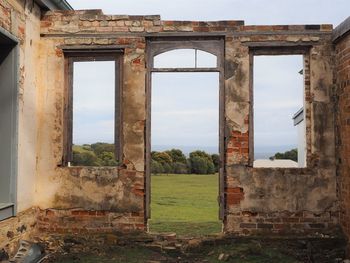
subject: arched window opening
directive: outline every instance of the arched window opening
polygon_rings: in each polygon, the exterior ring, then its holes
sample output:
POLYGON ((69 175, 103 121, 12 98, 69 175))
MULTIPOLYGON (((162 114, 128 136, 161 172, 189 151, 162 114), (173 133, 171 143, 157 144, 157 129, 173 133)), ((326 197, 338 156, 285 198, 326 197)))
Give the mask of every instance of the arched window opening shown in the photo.
POLYGON ((208 52, 196 49, 176 49, 172 50, 159 54, 154 57, 154 68, 217 68, 217 56, 214 55, 208 52))

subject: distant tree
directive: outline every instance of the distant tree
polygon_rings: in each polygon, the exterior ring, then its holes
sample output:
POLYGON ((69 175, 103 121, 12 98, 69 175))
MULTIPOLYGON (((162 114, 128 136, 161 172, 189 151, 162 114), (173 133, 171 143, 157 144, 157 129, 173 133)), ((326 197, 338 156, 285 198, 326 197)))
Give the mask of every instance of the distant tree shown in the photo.
POLYGON ((287 159, 292 160, 296 162, 298 161, 298 153, 297 149, 292 149, 292 150, 284 152, 285 153, 281 153, 279 152, 269 158, 270 160, 277 159, 287 159))
POLYGON ((217 171, 215 171, 215 167, 212 161, 207 161, 207 174, 213 174, 217 171))
POLYGON ((167 163, 163 163, 162 165, 164 170, 164 173, 168 174, 173 173, 173 168, 172 164, 167 163))
POLYGON ((196 150, 198 151, 191 152, 190 155, 189 159, 191 164, 191 169, 192 173, 199 174, 211 174, 215 173, 215 168, 211 155, 203 151, 202 151, 196 150))
POLYGON ((183 153, 180 149, 171 149, 170 151, 166 151, 167 154, 172 158, 172 162, 175 163, 181 163, 186 164, 187 160, 186 156, 183 153))
POLYGON ((190 170, 188 169, 187 162, 185 163, 179 162, 175 162, 173 164, 172 163, 173 173, 178 174, 185 174, 190 173, 190 170))
POLYGON ((191 162, 191 172, 195 174, 207 174, 208 168, 208 162, 206 159, 196 155, 190 158, 191 162))
POLYGON ((112 144, 99 142, 97 143, 91 144, 91 147, 92 149, 95 153, 98 156, 104 152, 109 152, 114 153, 115 149, 114 144, 112 144))
POLYGON ((98 156, 101 166, 117 166, 118 164, 116 160, 113 152, 103 152, 98 156))
POLYGON ((157 174, 164 173, 164 169, 162 165, 163 164, 161 164, 158 162, 154 160, 151 160, 151 173, 153 174, 157 174))
POLYGON ((190 153, 190 157, 186 158, 182 151, 178 149, 173 149, 163 152, 151 151, 151 171, 153 174, 162 173, 166 173, 185 174, 189 173, 202 174, 214 174, 217 170, 219 158, 217 154, 212 156, 207 153, 203 151, 198 150, 190 153))
POLYGON ((212 154, 211 157, 212 160, 215 168, 215 172, 218 172, 219 170, 220 162, 220 158, 218 154, 212 154))
POLYGON ((85 151, 81 152, 73 151, 73 158, 72 165, 77 166, 100 166, 100 163, 98 158, 94 153, 94 152, 89 151, 85 151))
POLYGON ((151 155, 152 159, 162 164, 162 165, 166 164, 171 165, 173 161, 171 157, 168 153, 164 152, 157 152, 155 151, 151 153, 151 155))
POLYGON ((90 151, 92 151, 92 149, 90 144, 83 144, 82 147, 82 149, 90 151))

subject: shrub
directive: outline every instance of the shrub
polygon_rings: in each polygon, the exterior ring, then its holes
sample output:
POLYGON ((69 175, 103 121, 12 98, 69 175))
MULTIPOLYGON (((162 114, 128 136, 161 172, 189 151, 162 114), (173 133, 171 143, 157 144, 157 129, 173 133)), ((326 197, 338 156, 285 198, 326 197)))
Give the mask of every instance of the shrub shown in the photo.
POLYGON ((103 152, 98 156, 101 166, 117 166, 118 164, 116 160, 113 152, 103 152))
POLYGON ((212 160, 215 168, 215 172, 218 172, 219 170, 220 162, 220 158, 218 154, 212 154, 211 157, 212 160))
POLYGON ((72 165, 77 166, 100 166, 99 160, 97 156, 92 152, 87 151, 81 152, 73 151, 73 158, 72 165))
POLYGON ((206 159, 195 155, 190 158, 191 162, 191 172, 195 174, 207 174, 208 168, 208 163, 206 159))
POLYGON ((187 160, 186 157, 180 149, 171 149, 170 151, 166 151, 166 152, 172 159, 173 163, 181 163, 186 164, 187 160))
POLYGON ((180 162, 177 162, 173 163, 173 173, 178 174, 186 174, 190 172, 188 169, 187 164, 185 163, 180 162))
POLYGON ((276 159, 288 159, 292 160, 296 162, 298 161, 298 153, 297 149, 292 149, 292 150, 284 152, 285 153, 279 153, 279 152, 274 155, 275 156, 270 157, 271 160, 276 159))
POLYGON ((203 151, 197 151, 199 150, 190 153, 190 155, 191 169, 192 173, 199 174, 211 174, 215 173, 215 167, 211 156, 205 152, 203 151))
POLYGON ((164 152, 152 152, 151 155, 152 159, 160 163, 164 166, 166 164, 170 165, 173 162, 171 157, 168 153, 164 152))
POLYGON ((104 143, 99 142, 97 143, 91 144, 91 147, 92 149, 95 153, 98 156, 104 152, 109 152, 114 153, 115 149, 114 144, 104 143))
POLYGON ((158 162, 154 160, 152 160, 151 163, 151 173, 156 174, 164 173, 164 169, 162 165, 158 162))

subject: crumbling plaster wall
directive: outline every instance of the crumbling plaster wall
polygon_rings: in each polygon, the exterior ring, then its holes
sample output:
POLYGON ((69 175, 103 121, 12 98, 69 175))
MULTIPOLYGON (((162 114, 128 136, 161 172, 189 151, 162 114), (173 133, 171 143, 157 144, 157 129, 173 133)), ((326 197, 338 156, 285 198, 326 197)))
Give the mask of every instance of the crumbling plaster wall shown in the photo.
POLYGON ((39 51, 40 33, 40 24, 41 12, 39 7, 30 1, 12 0, 2 0, 0 3, 0 28, 10 34, 18 40, 19 59, 18 66, 19 70, 18 83, 18 153, 17 198, 17 216, 0 222, 0 248, 6 248, 8 252, 12 253, 16 250, 17 241, 21 239, 29 239, 36 225, 36 220, 37 210, 30 207, 34 206, 36 174, 37 120, 37 70, 40 65, 37 63, 39 51))
POLYGON ((74 216, 81 224, 77 224, 79 229, 96 229, 97 225, 113 229, 126 225, 127 229, 144 229, 144 205, 146 96, 145 91, 146 64, 145 57, 145 41, 148 36, 202 36, 218 35, 225 38, 225 127, 226 133, 225 148, 225 231, 243 234, 249 234, 261 231, 278 232, 313 232, 331 229, 337 224, 338 208, 336 192, 334 144, 333 65, 333 54, 331 37, 332 29, 331 25, 291 26, 244 26, 242 21, 202 22, 176 21, 161 21, 158 16, 105 16, 98 10, 87 11, 49 12, 43 17, 41 31, 42 36, 41 49, 45 51, 41 57, 40 88, 40 122, 38 166, 38 187, 37 204, 43 209, 53 208, 50 213, 43 211, 42 226, 47 229, 65 231, 58 223, 74 216), (114 46, 124 49, 123 90, 123 154, 122 165, 117 168, 78 168, 60 167, 62 153, 64 90, 64 48, 83 48, 90 47, 114 46), (251 62, 252 50, 257 45, 269 47, 280 46, 285 50, 301 47, 307 50, 305 57, 305 103, 307 126, 307 169, 284 169, 252 168, 249 156, 252 137, 251 117, 251 62), (112 217, 101 219, 101 224, 93 224, 86 211, 92 211, 93 219, 98 215, 94 210, 112 213, 112 217), (55 226, 49 226, 50 216, 56 220, 55 226), (62 214, 57 209, 67 209, 72 212, 62 214), (124 218, 121 222, 111 218, 124 218))
POLYGON ((29 208, 34 204, 36 172, 36 145, 37 129, 36 106, 37 93, 36 86, 36 69, 38 68, 37 59, 39 51, 38 47, 40 39, 40 20, 41 12, 39 7, 35 4, 31 5, 19 0, 5 0, 0 2, 0 26, 19 40, 19 107, 18 142, 18 152, 23 154, 18 155, 18 171, 17 202, 17 208, 19 212, 29 208))
POLYGON ((230 59, 229 66, 225 68, 227 94, 226 99, 227 131, 230 136, 227 145, 226 173, 226 196, 227 214, 225 227, 226 231, 249 234, 263 231, 270 231, 278 233, 289 232, 307 232, 320 231, 333 227, 337 224, 338 210, 336 191, 334 131, 333 76, 333 53, 331 39, 331 28, 327 25, 312 27, 320 32, 307 32, 308 25, 303 29, 298 26, 290 26, 290 33, 280 33, 275 26, 246 26, 245 31, 241 36, 233 37, 231 42, 226 41, 226 56, 230 59), (268 54, 277 54, 282 51, 272 51, 275 46, 281 47, 287 53, 293 54, 293 48, 308 47, 309 51, 304 55, 305 73, 305 103, 307 127, 306 131, 307 143, 307 168, 297 169, 252 168, 248 148, 252 146, 252 127, 250 120, 251 93, 250 86, 251 76, 249 62, 254 53, 253 49, 258 47, 262 50, 266 50, 268 54), (230 69, 236 73, 226 72, 230 69), (294 31, 302 31, 297 35, 294 31))
POLYGON ((124 81, 122 98, 123 102, 123 158, 121 167, 97 167, 93 168, 75 167, 62 167, 63 135, 64 117, 63 113, 65 88, 64 81, 67 76, 64 75, 64 66, 65 60, 63 52, 60 46, 69 43, 80 45, 85 43, 103 45, 110 43, 108 39, 94 38, 71 38, 67 39, 45 39, 41 44, 41 50, 45 50, 39 59, 48 67, 42 67, 39 74, 42 78, 40 82, 40 94, 44 95, 40 100, 39 112, 41 133, 38 139, 39 143, 38 166, 38 186, 37 204, 41 209, 53 208, 49 214, 45 213, 39 218, 42 222, 41 227, 52 230, 61 231, 72 229, 72 226, 66 223, 64 218, 76 216, 77 220, 74 228, 84 230, 118 229, 125 230, 145 229, 144 210, 144 139, 143 135, 145 114, 144 104, 145 92, 140 89, 145 82, 145 69, 141 65, 144 55, 144 40, 135 38, 122 40, 124 44, 128 41, 133 42, 124 50, 123 61, 123 75, 124 81), (83 213, 90 210, 97 211, 103 211, 104 221, 97 227, 96 213, 83 213), (56 224, 45 223, 48 215, 51 220, 54 215, 63 219, 56 224), (71 211, 69 215, 65 212, 60 213, 60 209, 67 209, 71 211))

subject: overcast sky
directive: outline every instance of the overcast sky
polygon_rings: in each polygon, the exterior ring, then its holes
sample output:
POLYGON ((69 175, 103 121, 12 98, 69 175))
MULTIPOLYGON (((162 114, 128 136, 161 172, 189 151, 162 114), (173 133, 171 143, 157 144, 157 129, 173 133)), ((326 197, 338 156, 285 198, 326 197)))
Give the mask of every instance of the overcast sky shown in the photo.
MULTIPOLYGON (((337 25, 350 15, 350 0, 295 0, 291 1, 271 0, 175 0, 170 1, 160 0, 117 1, 105 0, 69 0, 74 9, 103 9, 105 14, 126 14, 141 15, 159 14, 165 20, 199 20, 203 21, 218 20, 244 20, 246 25, 251 24, 317 24, 328 23, 337 25)), ((179 145, 208 146, 217 147, 218 137, 218 80, 215 74, 163 74, 153 75, 152 140, 152 145, 179 145)), ((257 148, 271 146, 296 144, 296 131, 293 127, 291 118, 293 114, 302 104, 302 77, 297 73, 302 67, 301 57, 288 57, 256 58, 254 71, 255 109, 255 139, 257 148)), ((75 78, 75 88, 81 91, 76 91, 75 98, 74 142, 79 144, 113 140, 113 101, 111 100, 113 92, 113 66, 99 61, 99 75, 95 74, 96 70, 93 66, 81 63, 75 67, 79 76, 75 78), (99 98, 106 103, 96 103, 88 99, 89 96, 95 99, 99 98), (77 102, 78 92, 82 99, 77 102), (95 91, 97 85, 100 91, 95 91)), ((173 56, 168 61, 175 63, 180 56, 173 56)), ((211 61, 209 57, 205 62, 211 61)))
POLYGON ((331 23, 337 25, 349 15, 350 5, 350 0, 214 0, 130 0, 126 1, 104 0, 69 0, 69 3, 76 9, 101 9, 107 14, 132 14, 136 15, 149 14, 157 14, 161 15, 162 19, 193 20, 245 20, 245 24, 282 24, 331 23))

